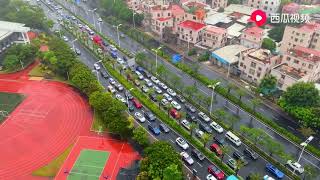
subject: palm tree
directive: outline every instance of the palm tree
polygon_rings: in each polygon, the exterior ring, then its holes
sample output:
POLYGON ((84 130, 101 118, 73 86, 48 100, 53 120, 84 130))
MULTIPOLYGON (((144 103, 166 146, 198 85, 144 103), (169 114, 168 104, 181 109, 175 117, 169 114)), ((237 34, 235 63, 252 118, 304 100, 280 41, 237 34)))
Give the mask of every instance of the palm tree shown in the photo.
POLYGON ((190 125, 190 130, 189 128, 190 134, 191 138, 193 133, 193 132, 197 127, 198 129, 198 124, 194 122, 191 122, 190 125))
POLYGON ((201 139, 200 139, 203 144, 203 145, 205 149, 207 143, 213 138, 213 135, 205 132, 202 136, 201 139))
POLYGON ((311 180, 316 178, 318 174, 316 169, 312 166, 309 164, 307 164, 304 168, 304 173, 303 180, 311 180))
POLYGON ((138 53, 137 53, 135 57, 136 62, 139 64, 142 63, 140 64, 144 64, 145 59, 146 61, 146 57, 145 53, 140 53, 142 52, 138 53))
POLYGON ((231 124, 231 128, 234 129, 234 124, 238 122, 240 119, 238 116, 230 115, 227 117, 227 119, 230 123, 231 124))
POLYGON ((238 175, 238 173, 243 166, 245 166, 244 162, 242 160, 238 159, 237 161, 236 159, 236 168, 235 172, 236 170, 236 175, 238 175))
POLYGON ((241 102, 242 97, 246 94, 243 90, 239 88, 239 89, 236 90, 237 93, 239 97, 239 101, 241 102))
POLYGON ((225 145, 220 147, 223 153, 221 157, 221 161, 223 161, 223 160, 225 156, 225 155, 230 153, 232 149, 231 148, 229 145, 225 145))
POLYGON ((159 93, 156 97, 156 98, 158 102, 159 108, 160 110, 161 101, 163 98, 164 97, 160 94, 159 93))
POLYGON ((227 91, 229 95, 232 89, 236 89, 238 87, 236 86, 232 83, 228 83, 227 86, 227 91))
POLYGON ((256 108, 262 104, 262 100, 259 98, 254 98, 254 100, 253 98, 251 102, 252 104, 254 113, 256 110, 256 108))
POLYGON ((299 131, 304 137, 308 137, 315 134, 315 133, 312 128, 308 127, 301 126, 298 130, 299 130, 299 131))

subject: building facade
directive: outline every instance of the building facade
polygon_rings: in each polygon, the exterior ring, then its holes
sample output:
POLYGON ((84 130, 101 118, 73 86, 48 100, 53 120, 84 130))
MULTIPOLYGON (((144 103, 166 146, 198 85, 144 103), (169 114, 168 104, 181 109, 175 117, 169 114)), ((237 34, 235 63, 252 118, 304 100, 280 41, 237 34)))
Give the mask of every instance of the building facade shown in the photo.
POLYGON ((193 45, 201 41, 202 41, 202 34, 205 27, 205 24, 200 23, 188 20, 180 23, 177 28, 178 34, 178 38, 179 42, 186 42, 189 44, 193 44, 193 45))
POLYGON ((240 53, 239 62, 239 70, 241 71, 241 75, 240 77, 250 82, 257 84, 259 84, 266 74, 269 74, 274 66, 281 63, 281 60, 279 56, 273 56, 269 50, 263 49, 257 49, 251 48, 253 49, 248 49, 240 53))
POLYGON ((201 45, 207 47, 212 50, 225 46, 227 42, 227 30, 223 28, 218 27, 209 25, 207 25, 204 30, 203 33, 201 45))
POLYGON ((255 48, 257 49, 261 47, 263 39, 264 34, 263 29, 262 29, 258 27, 254 26, 249 28, 248 28, 243 31, 240 38, 240 43, 244 46, 248 48, 255 48))
POLYGON ((215 8, 223 8, 227 7, 228 1, 229 0, 212 0, 212 6, 210 7, 215 8))
POLYGON ((254 8, 260 9, 266 12, 266 13, 269 17, 270 15, 277 12, 280 6, 281 2, 281 0, 248 0, 247 5, 254 8))

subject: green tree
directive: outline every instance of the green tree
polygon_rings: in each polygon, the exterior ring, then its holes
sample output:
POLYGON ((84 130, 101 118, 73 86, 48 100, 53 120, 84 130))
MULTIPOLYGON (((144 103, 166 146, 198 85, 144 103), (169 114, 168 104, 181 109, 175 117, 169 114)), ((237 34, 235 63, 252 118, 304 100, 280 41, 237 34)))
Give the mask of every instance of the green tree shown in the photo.
POLYGON ((269 137, 267 138, 266 139, 266 144, 267 144, 266 146, 268 150, 270 156, 273 156, 275 154, 279 155, 283 153, 283 148, 282 144, 281 144, 274 140, 269 137))
POLYGON ((287 88, 286 92, 284 92, 282 96, 280 105, 283 107, 313 107, 320 106, 320 97, 319 90, 315 87, 314 83, 307 82, 299 82, 287 88))
POLYGON ((108 93, 100 91, 97 91, 90 94, 89 99, 89 104, 97 111, 101 112, 107 109, 109 104, 108 101, 109 100, 111 95, 108 93))
POLYGON ((198 90, 197 89, 195 86, 186 86, 184 89, 185 94, 187 94, 188 98, 194 97, 194 96, 198 90))
POLYGON ((178 165, 172 164, 170 166, 166 167, 164 171, 163 172, 163 180, 182 180, 183 178, 182 172, 178 169, 178 165))
POLYGON ((272 94, 276 88, 277 84, 277 80, 275 76, 270 75, 266 75, 261 81, 261 83, 259 85, 259 89, 260 93, 264 93, 262 94, 269 96, 267 95, 272 95, 272 94))
POLYGON ((133 138, 132 136, 133 140, 134 140, 139 144, 144 147, 147 147, 150 143, 148 138, 148 134, 146 130, 142 127, 137 127, 139 128, 135 128, 133 131, 133 138))
POLYGON ((239 87, 236 91, 238 95, 239 99, 240 103, 242 99, 242 97, 246 95, 245 91, 240 88, 239 87))
POLYGON ((259 180, 263 179, 262 175, 258 173, 250 173, 249 178, 250 176, 250 180, 259 180))
POLYGON ((314 179, 318 176, 318 172, 312 165, 308 164, 304 167, 304 171, 303 180, 312 180, 314 179))
POLYGON ((272 52, 274 52, 276 49, 276 44, 272 39, 268 38, 264 38, 262 44, 261 48, 262 46, 262 48, 270 50, 272 52))
POLYGON ((255 98, 251 100, 252 107, 255 112, 256 110, 256 108, 262 104, 262 100, 259 98, 255 98))
POLYGON ((136 180, 149 180, 148 173, 146 171, 142 171, 137 175, 136 180))
POLYGON ((299 131, 303 136, 307 138, 308 137, 315 134, 314 130, 309 127, 304 127, 302 126, 298 129, 299 131))
POLYGON ((172 165, 176 165, 177 167, 177 171, 182 173, 182 164, 180 155, 176 152, 174 148, 168 142, 160 141, 156 141, 148 147, 144 149, 144 153, 146 158, 143 159, 141 165, 141 171, 145 171, 148 172, 148 175, 150 179, 160 179, 164 178, 164 172, 166 168, 172 165))
POLYGON ((160 110, 161 100, 163 99, 163 95, 159 94, 156 96, 157 102, 158 100, 158 106, 160 110))
POLYGON ((213 135, 205 132, 202 136, 201 139, 200 139, 203 144, 204 148, 205 148, 207 144, 213 137, 213 135))
POLYGON ((268 34, 269 34, 269 37, 277 42, 280 42, 282 40, 285 28, 285 25, 278 25, 280 26, 275 26, 274 28, 270 30, 268 34))
POLYGON ((225 110, 221 108, 217 109, 216 109, 214 113, 219 119, 225 119, 225 118, 227 114, 225 110))
POLYGON ((231 148, 229 145, 225 145, 220 147, 223 153, 221 157, 221 161, 223 161, 225 156, 230 153, 232 149, 231 148))
POLYGON ((238 122, 239 122, 240 119, 239 116, 229 115, 228 117, 227 115, 227 120, 230 124, 231 128, 234 129, 234 125, 238 122))
POLYGON ((232 89, 236 89, 237 87, 235 84, 230 82, 230 83, 227 84, 227 91, 229 95, 232 89))
POLYGON ((13 71, 17 69, 17 67, 21 67, 20 62, 17 56, 15 55, 7 55, 4 60, 3 65, 4 63, 4 68, 8 71, 13 71))
POLYGON ((197 127, 198 129, 198 124, 194 122, 192 122, 191 121, 190 126, 189 132, 190 130, 190 136, 192 136, 193 132, 197 127))
POLYGON ((242 160, 238 159, 237 161, 236 159, 236 171, 235 169, 236 174, 237 176, 241 168, 245 166, 244 162, 242 160))

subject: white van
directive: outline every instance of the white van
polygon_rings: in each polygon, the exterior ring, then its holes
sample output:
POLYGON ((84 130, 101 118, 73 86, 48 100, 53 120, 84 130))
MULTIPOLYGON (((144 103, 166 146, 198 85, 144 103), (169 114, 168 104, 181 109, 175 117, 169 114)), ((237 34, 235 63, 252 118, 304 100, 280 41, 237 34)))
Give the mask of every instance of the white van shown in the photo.
POLYGON ((241 142, 239 138, 230 131, 228 131, 225 136, 225 137, 235 144, 236 146, 240 146, 241 144, 241 142))

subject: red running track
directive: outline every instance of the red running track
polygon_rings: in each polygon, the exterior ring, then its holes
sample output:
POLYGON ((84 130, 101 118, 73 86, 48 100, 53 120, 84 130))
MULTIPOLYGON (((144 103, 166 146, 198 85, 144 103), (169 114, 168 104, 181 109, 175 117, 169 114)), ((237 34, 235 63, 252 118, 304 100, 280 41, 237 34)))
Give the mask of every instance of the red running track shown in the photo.
POLYGON ((28 73, 35 64, 27 69, 17 73, 4 75, 0 73, 0 92, 20 93, 26 95, 25 99, 0 126, 0 180, 11 180, 24 179, 28 180, 39 179, 30 175, 32 171, 47 164, 61 153, 71 144, 75 142, 76 138, 80 135, 87 135, 89 131, 92 120, 92 113, 90 108, 85 99, 80 96, 73 88, 59 82, 43 81, 34 81, 28 80, 28 73))
POLYGON ((62 166, 59 172, 55 178, 55 180, 67 180, 68 176, 65 172, 66 170, 71 171, 71 170, 79 155, 82 149, 87 149, 105 151, 109 152, 110 154, 103 171, 99 179, 100 180, 107 180, 103 177, 108 177, 108 180, 116 180, 117 175, 120 169, 120 168, 124 168, 129 166, 134 160, 140 159, 139 155, 127 142, 123 141, 116 140, 106 136, 104 138, 91 136, 90 137, 86 136, 80 136, 65 162, 62 166))

